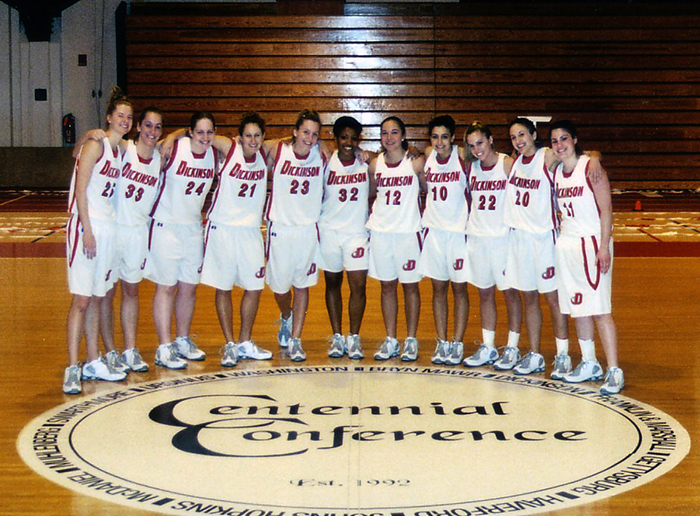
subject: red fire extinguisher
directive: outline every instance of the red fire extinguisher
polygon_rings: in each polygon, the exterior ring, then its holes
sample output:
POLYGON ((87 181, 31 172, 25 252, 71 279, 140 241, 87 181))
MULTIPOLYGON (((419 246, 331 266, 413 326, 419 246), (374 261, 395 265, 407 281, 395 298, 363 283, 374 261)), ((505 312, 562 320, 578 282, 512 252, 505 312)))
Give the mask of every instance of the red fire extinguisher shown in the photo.
POLYGON ((75 116, 71 113, 64 115, 63 120, 62 129, 64 145, 74 145, 76 142, 76 121, 75 116))

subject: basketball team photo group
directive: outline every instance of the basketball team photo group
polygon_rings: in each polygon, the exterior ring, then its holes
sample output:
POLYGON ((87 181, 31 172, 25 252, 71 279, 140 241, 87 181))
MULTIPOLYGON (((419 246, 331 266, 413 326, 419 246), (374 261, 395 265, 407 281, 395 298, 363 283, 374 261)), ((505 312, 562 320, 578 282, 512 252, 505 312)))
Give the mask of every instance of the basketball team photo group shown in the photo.
POLYGON ((113 88, 102 126, 86 132, 75 145, 66 242, 68 285, 72 298, 65 327, 68 353, 62 392, 79 395, 84 381, 120 381, 154 367, 186 371, 189 361, 218 360, 227 369, 244 360, 269 360, 278 353, 297 363, 307 360, 303 332, 309 303, 325 303, 330 337, 326 353, 331 358, 412 363, 423 353, 439 366, 494 369, 521 375, 541 374, 567 383, 594 382, 602 394, 618 394, 625 386, 618 360, 617 330, 612 316, 613 226, 611 190, 600 153, 587 147, 573 120, 554 120, 542 131, 530 118, 515 115, 507 126, 512 148, 496 149, 487 119, 459 128, 449 113, 434 117, 425 128, 424 140, 409 141, 400 113, 380 122, 380 152, 362 149, 363 125, 350 115, 327 121, 312 107, 300 111, 286 138, 265 139, 266 120, 254 110, 241 114, 237 134, 218 135, 215 117, 205 110, 193 113, 188 128, 170 129, 157 106, 137 111, 118 87, 113 88), (214 288, 211 306, 221 326, 220 343, 195 343, 192 333, 198 284, 214 288), (271 291, 279 311, 277 342, 256 341, 256 317, 264 288, 271 291), (385 336, 363 334, 368 281, 377 281, 385 336), (150 314, 140 313, 139 283, 146 280, 155 284, 152 315, 158 342, 143 341, 138 330, 150 314), (465 346, 470 290, 479 304, 478 347, 465 346), (418 326, 433 319, 436 341, 418 341, 418 326), (551 324, 555 342, 541 343, 542 324, 551 324), (430 283, 431 299, 421 301, 420 282, 430 283), (507 332, 496 334, 497 316, 507 321, 507 332), (122 343, 115 340, 115 325, 121 326, 122 343), (239 313, 239 327, 234 329, 234 312, 239 313))

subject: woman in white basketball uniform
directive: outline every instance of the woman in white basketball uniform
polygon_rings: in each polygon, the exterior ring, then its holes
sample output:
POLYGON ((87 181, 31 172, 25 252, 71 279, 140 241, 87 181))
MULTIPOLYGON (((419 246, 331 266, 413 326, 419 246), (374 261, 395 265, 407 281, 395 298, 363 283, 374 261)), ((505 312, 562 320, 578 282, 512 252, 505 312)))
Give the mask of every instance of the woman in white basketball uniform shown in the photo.
POLYGON ((218 177, 218 182, 208 214, 208 222, 205 233, 205 246, 201 282, 216 288, 215 301, 217 313, 226 342, 221 361, 222 365, 229 367, 235 365, 239 359, 265 360, 272 358, 272 353, 257 346, 251 339, 252 332, 264 283, 265 269, 263 240, 261 229, 262 215, 267 191, 268 171, 267 154, 264 141, 265 121, 256 112, 249 112, 242 117, 238 130, 240 137, 235 141, 223 136, 216 136, 213 144, 224 158, 218 177), (232 290, 235 284, 244 290, 240 303, 240 328, 237 342, 234 338, 233 321, 232 290))
POLYGON ((466 233, 468 214, 468 190, 464 150, 453 144, 456 127, 454 119, 448 115, 435 117, 429 124, 430 146, 426 149, 424 170, 427 192, 425 210, 423 214, 424 241, 420 259, 420 272, 431 279, 433 295, 432 302, 435 325, 437 333, 437 345, 431 361, 437 364, 457 365, 461 363, 463 356, 463 338, 467 326, 469 306, 467 282, 470 277, 467 256, 467 238, 466 233), (451 282, 454 302, 454 327, 452 340, 447 338, 448 316, 448 291, 451 282))
MULTIPOLYGON (((510 125, 511 142, 518 155, 514 162, 506 189, 506 200, 504 221, 511 229, 509 236, 506 278, 508 286, 522 292, 525 318, 531 351, 521 359, 518 348, 509 344, 494 365, 497 370, 513 369, 516 374, 524 375, 544 371, 545 363, 540 351, 542 316, 538 296, 543 293, 551 314, 557 352, 551 377, 559 380, 571 371, 571 360, 568 354, 568 328, 566 316, 561 313, 556 290, 554 247, 558 233, 558 223, 554 195, 553 171, 559 161, 551 149, 542 147, 534 123, 526 118, 516 118, 510 125)), ((601 165, 595 160, 598 170, 601 165)))
POLYGON ((212 114, 205 112, 193 113, 190 121, 189 136, 176 142, 163 170, 163 181, 152 211, 152 217, 147 277, 157 285, 153 303, 154 320, 159 342, 154 363, 168 368, 181 369, 188 365, 182 358, 190 360, 204 360, 206 354, 196 346, 190 337, 190 329, 195 307, 197 285, 200 280, 203 257, 203 239, 201 210, 214 178, 217 166, 217 152, 211 146, 215 135, 215 122, 212 114), (171 339, 171 324, 174 315, 176 326, 176 339, 171 339))
MULTIPOLYGON (((126 142, 121 175, 118 181, 115 194, 117 231, 117 248, 115 254, 122 292, 120 315, 124 344, 124 351, 120 357, 127 370, 143 372, 148 370, 148 365, 143 361, 136 345, 136 339, 139 315, 139 304, 138 285, 144 277, 147 263, 150 215, 159 188, 161 164, 161 155, 155 149, 163 130, 163 115, 157 108, 149 107, 141 112, 138 124, 138 132, 135 138, 126 142)), ((105 299, 102 319, 110 322, 103 332, 103 341, 109 334, 113 339, 113 308, 112 304, 113 290, 109 299, 105 299)))
POLYGON ((122 163, 119 141, 130 131, 132 124, 132 106, 119 89, 115 87, 108 103, 106 119, 108 126, 105 138, 101 141, 88 140, 81 148, 73 171, 69 199, 69 211, 71 215, 67 229, 67 264, 69 289, 72 295, 72 302, 68 312, 66 332, 69 364, 64 373, 63 390, 65 394, 76 394, 82 392, 81 379, 116 381, 124 379, 126 374, 112 368, 99 356, 100 302, 117 281, 117 274, 112 268, 116 236, 114 203, 113 198, 122 163), (79 346, 84 332, 86 341, 87 361, 81 369, 78 363, 79 346))
POLYGON ((467 225, 467 247, 471 279, 470 283, 477 287, 479 293, 482 331, 482 343, 475 353, 464 360, 464 365, 474 367, 493 364, 499 357, 495 342, 497 315, 495 295, 496 288, 503 292, 506 304, 509 331, 507 343, 517 349, 522 321, 522 304, 519 294, 506 286, 505 275, 509 229, 504 222, 505 193, 513 162, 513 158, 495 151, 491 129, 476 120, 466 129, 465 143, 476 160, 469 165, 468 178, 471 200, 470 214, 467 225))
POLYGON ((610 187, 605 172, 594 178, 589 178, 586 173, 591 159, 583 154, 579 146, 576 127, 568 119, 553 123, 550 130, 552 148, 562 162, 557 166, 554 176, 558 206, 561 213, 561 233, 556 245, 556 274, 559 302, 562 312, 574 318, 583 361, 572 371, 564 376, 564 381, 576 383, 603 379, 602 368, 596 358, 594 340, 594 326, 597 326, 604 350, 608 368, 601 390, 602 394, 617 394, 624 388, 624 375, 618 364, 617 330, 611 314, 611 287, 613 254, 612 235, 612 209, 610 187))
POLYGON ((353 117, 344 116, 336 120, 333 129, 337 149, 330 158, 324 181, 324 191, 319 223, 320 238, 319 251, 319 266, 324 272, 326 289, 325 299, 333 334, 328 356, 336 358, 346 355, 352 359, 361 359, 364 355, 359 334, 366 305, 366 281, 369 262, 369 236, 366 227, 370 193, 374 186, 368 171, 368 165, 356 155, 363 126, 353 117), (342 332, 342 296, 343 270, 347 271, 350 294, 348 307, 349 321, 349 333, 346 339, 342 332))
POLYGON ((320 116, 315 110, 305 109, 298 115, 291 143, 280 142, 271 150, 268 162, 272 168, 272 188, 267 209, 267 248, 268 260, 265 279, 273 293, 281 313, 278 339, 280 346, 287 349, 287 354, 292 361, 302 361, 307 358, 302 346, 301 336, 309 299, 309 288, 318 282, 318 267, 316 261, 318 242, 318 224, 322 201, 324 177, 327 163, 317 144, 321 128, 320 116))
MULTIPOLYGON (((137 127, 138 131, 133 140, 120 140, 120 147, 123 154, 122 170, 118 179, 114 196, 117 234, 113 268, 118 274, 122 291, 120 314, 125 351, 120 355, 114 344, 114 314, 113 301, 117 286, 109 291, 100 304, 100 331, 106 351, 105 359, 110 366, 123 372, 145 372, 149 369, 136 346, 136 341, 139 313, 138 285, 145 275, 148 250, 150 215, 160 182, 161 157, 156 148, 163 131, 163 119, 161 111, 154 107, 147 107, 141 112, 137 127)), ((102 128, 87 132, 82 141, 100 140, 106 136, 102 128)))
POLYGON ((418 355, 418 341, 416 337, 420 311, 420 298, 419 283, 422 277, 418 265, 422 246, 421 219, 419 207, 419 196, 421 188, 425 189, 424 156, 412 160, 407 154, 406 129, 402 120, 392 115, 381 123, 381 140, 383 152, 369 163, 369 172, 375 176, 377 195, 366 227, 370 230, 370 253, 369 276, 380 281, 382 314, 387 335, 374 355, 376 360, 386 360, 398 355, 400 351, 397 337, 398 297, 397 290, 398 282, 403 286, 407 333, 401 357, 405 361, 415 361, 418 355))
POLYGON ((518 155, 513 165, 506 190, 504 221, 510 228, 506 273, 506 284, 522 293, 530 347, 530 352, 521 359, 517 346, 507 345, 501 357, 493 364, 496 370, 513 370, 517 374, 530 374, 544 371, 545 362, 540 350, 542 315, 539 303, 539 295, 543 294, 550 308, 557 348, 553 377, 559 379, 570 370, 570 360, 568 356, 568 330, 566 317, 561 314, 558 303, 555 279, 554 248, 558 230, 558 224, 554 196, 552 172, 556 159, 551 149, 544 148, 538 138, 535 126, 528 118, 517 118, 509 124, 511 142, 518 155))

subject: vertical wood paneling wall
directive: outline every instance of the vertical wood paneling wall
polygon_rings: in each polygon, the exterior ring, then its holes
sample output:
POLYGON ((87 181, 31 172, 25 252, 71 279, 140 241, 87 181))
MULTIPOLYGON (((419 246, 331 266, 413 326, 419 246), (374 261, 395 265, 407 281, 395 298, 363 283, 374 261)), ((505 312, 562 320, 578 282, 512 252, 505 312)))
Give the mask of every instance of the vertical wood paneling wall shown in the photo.
MULTIPOLYGON (((127 87, 137 109, 153 103, 165 111, 167 126, 185 126, 192 111, 205 108, 215 114, 221 133, 234 136, 241 113, 252 108, 262 113, 269 125, 267 137, 288 136, 299 109, 310 105, 320 111, 325 125, 324 138, 330 138, 329 127, 340 114, 352 114, 365 125, 366 147, 378 149, 379 121, 394 113, 405 121, 411 141, 422 144, 427 140, 427 123, 435 114, 451 113, 459 125, 457 137, 462 138, 465 125, 477 118, 493 127, 499 150, 510 153, 507 122, 517 115, 551 115, 554 119, 570 118, 579 125, 583 147, 602 151, 613 185, 629 187, 700 187, 700 10, 686 4, 683 9, 620 5, 567 7, 564 3, 549 12, 544 6, 524 8, 495 3, 483 11, 467 11, 464 4, 450 5, 402 11, 392 14, 346 9, 346 16, 279 16, 274 14, 218 13, 194 5, 140 9, 135 4, 127 21, 127 87)), ((547 137, 546 125, 539 131, 547 137)))

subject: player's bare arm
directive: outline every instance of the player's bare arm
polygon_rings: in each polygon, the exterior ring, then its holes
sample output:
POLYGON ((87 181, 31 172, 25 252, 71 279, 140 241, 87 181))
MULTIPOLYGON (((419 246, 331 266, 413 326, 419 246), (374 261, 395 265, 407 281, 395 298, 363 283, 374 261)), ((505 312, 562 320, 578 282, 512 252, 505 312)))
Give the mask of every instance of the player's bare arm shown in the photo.
POLYGON ((414 171, 419 179, 420 187, 423 191, 427 191, 427 182, 425 172, 424 170, 426 159, 424 155, 413 159, 411 163, 414 171))
MULTIPOLYGON (((90 130, 83 134, 79 140, 75 145, 73 149, 72 155, 73 159, 77 157, 81 148, 87 141, 91 140, 98 141, 102 141, 107 135, 105 131, 100 128, 90 130)), ((122 148, 122 151, 125 150, 126 144, 123 149, 120 142, 120 148, 122 148)))
POLYGON ((89 140, 84 144, 80 154, 80 160, 78 164, 75 194, 78 211, 79 220, 83 228, 83 251, 88 259, 93 259, 96 255, 96 240, 93 232, 89 215, 87 195, 87 190, 94 166, 100 158, 103 150, 102 145, 97 141, 93 140, 89 140))
POLYGON ((600 213, 601 235, 601 240, 600 247, 596 256, 596 261, 600 266, 602 272, 607 273, 611 264, 611 258, 609 250, 609 244, 612 232, 613 217, 611 197, 611 191, 606 171, 601 166, 601 174, 594 179, 590 179, 591 184, 600 213))
POLYGON ((506 156, 504 160, 504 171, 506 175, 506 177, 510 177, 510 176, 514 162, 513 158, 509 156, 506 156))

